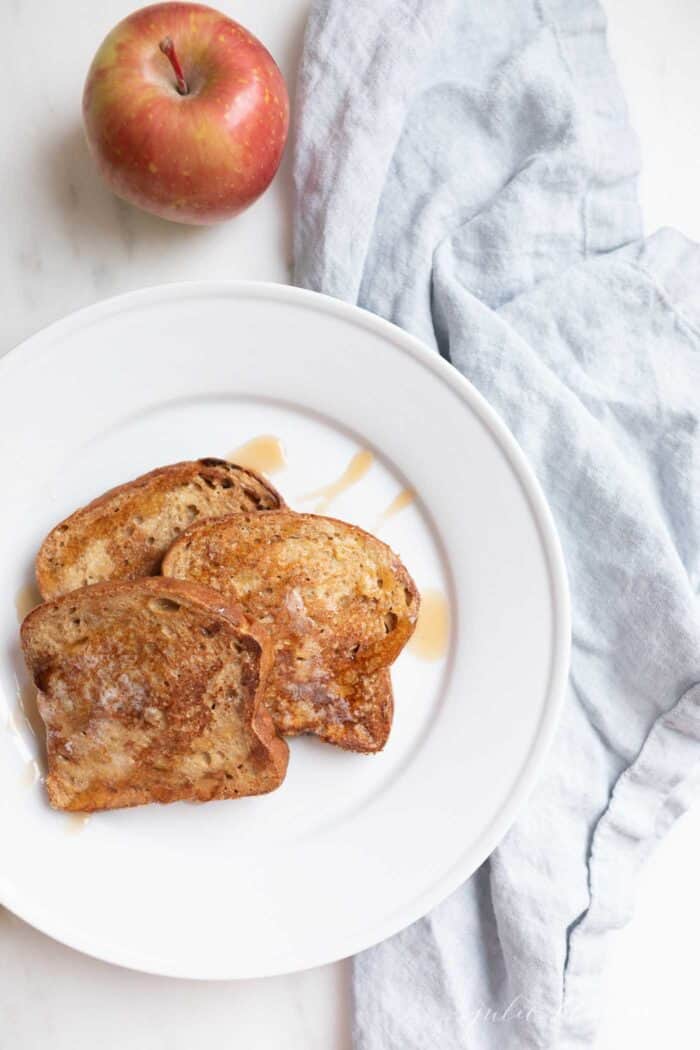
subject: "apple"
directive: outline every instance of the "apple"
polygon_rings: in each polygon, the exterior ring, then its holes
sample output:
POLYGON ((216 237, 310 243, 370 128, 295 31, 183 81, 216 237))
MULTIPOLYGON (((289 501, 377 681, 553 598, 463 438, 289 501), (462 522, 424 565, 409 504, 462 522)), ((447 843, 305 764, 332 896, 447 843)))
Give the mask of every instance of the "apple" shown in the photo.
POLYGON ((278 169, 287 136, 289 117, 288 95, 282 74, 266 48, 240 24, 209 7, 197 3, 167 2, 146 7, 128 16, 109 33, 95 55, 84 87, 83 114, 89 148, 104 179, 118 196, 161 217, 188 224, 210 224, 230 218, 246 208, 264 192, 278 169))

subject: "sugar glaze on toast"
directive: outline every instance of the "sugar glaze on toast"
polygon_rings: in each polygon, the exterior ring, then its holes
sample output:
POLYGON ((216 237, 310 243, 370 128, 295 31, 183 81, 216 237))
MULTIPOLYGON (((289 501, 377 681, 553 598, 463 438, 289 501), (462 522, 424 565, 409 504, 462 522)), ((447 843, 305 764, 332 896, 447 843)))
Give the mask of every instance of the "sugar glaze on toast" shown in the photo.
POLYGON ((274 661, 264 697, 278 729, 286 735, 310 732, 342 747, 363 751, 377 751, 384 745, 390 728, 393 705, 388 669, 415 629, 419 606, 419 593, 408 572, 388 546, 360 528, 331 518, 282 510, 263 514, 239 514, 191 526, 172 546, 162 562, 163 575, 206 584, 242 606, 249 615, 269 629, 274 645, 274 661))
POLYGON ((160 578, 132 581, 114 581, 88 586, 37 607, 25 619, 20 630, 24 655, 39 692, 39 709, 47 729, 48 774, 46 785, 51 805, 62 810, 88 811, 183 799, 203 801, 267 793, 283 781, 288 761, 288 746, 277 734, 261 698, 274 655, 267 635, 219 593, 197 584, 160 578))

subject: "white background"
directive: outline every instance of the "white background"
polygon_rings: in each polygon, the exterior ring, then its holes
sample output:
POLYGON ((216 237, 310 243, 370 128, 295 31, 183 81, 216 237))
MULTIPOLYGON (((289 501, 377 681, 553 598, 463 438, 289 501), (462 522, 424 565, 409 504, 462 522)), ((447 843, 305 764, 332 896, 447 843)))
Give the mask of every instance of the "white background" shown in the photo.
MULTIPOLYGON (((107 29, 135 5, 119 0, 6 0, 0 7, 0 38, 3 42, 3 101, 0 119, 2 249, 0 255, 2 302, 0 354, 43 325, 80 306, 140 286, 182 279, 234 277, 288 280, 291 249, 289 159, 266 197, 232 225, 212 230, 185 229, 160 222, 117 202, 97 181, 81 140, 79 104, 83 78, 94 50, 107 29)), ((224 984, 181 982, 144 976, 104 965, 54 943, 0 909, 0 1049, 107 1050, 188 1050, 197 1045, 254 1050, 280 1045, 286 1050, 346 1050, 349 1046, 349 969, 347 963, 276 979, 224 984)), ((700 4, 695 0, 604 0, 610 23, 610 43, 642 145, 644 172, 641 187, 647 232, 671 224, 700 241, 700 4)), ((699 940, 700 809, 682 819, 649 863, 640 883, 636 914, 612 951, 606 990, 606 1015, 596 1050, 697 1047, 696 991, 696 946, 699 940)), ((218 5, 257 32, 293 82, 309 0, 221 0, 218 5)))

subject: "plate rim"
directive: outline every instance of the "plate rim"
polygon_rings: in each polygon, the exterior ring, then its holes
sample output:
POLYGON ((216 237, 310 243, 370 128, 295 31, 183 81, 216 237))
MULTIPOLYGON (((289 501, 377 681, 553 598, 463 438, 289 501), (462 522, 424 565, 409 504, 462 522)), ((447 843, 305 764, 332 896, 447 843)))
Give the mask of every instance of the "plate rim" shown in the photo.
POLYGON ((571 642, 571 615, 569 585, 562 548, 549 505, 539 482, 522 448, 497 412, 465 376, 422 341, 396 325, 360 307, 322 293, 276 282, 214 279, 170 282, 141 288, 103 299, 71 312, 27 337, 0 358, 0 383, 8 372, 53 339, 70 337, 71 332, 109 316, 148 303, 183 297, 255 297, 308 306, 358 325, 386 339, 429 370, 456 393, 492 435, 522 489, 536 525, 548 572, 552 611, 551 666, 539 728, 515 782, 495 817, 477 839, 468 845, 455 864, 420 895, 379 924, 369 943, 364 935, 357 942, 346 945, 341 953, 313 950, 299 966, 266 969, 256 973, 224 972, 218 967, 211 971, 200 965, 195 973, 151 955, 101 943, 86 932, 65 925, 58 914, 45 916, 40 902, 23 901, 0 872, 0 904, 25 922, 64 945, 109 963, 148 974, 194 980, 239 980, 292 973, 340 961, 377 944, 409 926, 438 905, 468 879, 499 844, 527 802, 548 753, 561 715, 569 669, 571 642))

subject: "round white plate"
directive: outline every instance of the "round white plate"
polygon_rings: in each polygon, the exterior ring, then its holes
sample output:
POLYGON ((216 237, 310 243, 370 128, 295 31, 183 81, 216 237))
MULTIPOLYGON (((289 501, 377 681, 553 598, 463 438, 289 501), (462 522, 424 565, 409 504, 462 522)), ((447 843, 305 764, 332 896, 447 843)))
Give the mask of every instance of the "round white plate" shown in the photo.
POLYGON ((116 298, 75 314, 34 337, 0 362, 0 460, 3 466, 3 507, 0 516, 0 899, 9 909, 60 941, 106 960, 154 973, 201 978, 235 978, 277 974, 326 963, 367 948, 423 915, 471 874, 506 832, 530 788, 554 729, 567 670, 570 626, 565 570, 549 511, 523 456, 500 420, 458 372, 397 327, 335 300, 283 286, 241 283, 169 285, 116 298), (106 489, 161 464, 201 456, 223 456, 258 435, 276 435, 285 445, 288 466, 272 478, 295 509, 314 509, 301 496, 339 477, 358 449, 373 452, 372 468, 333 503, 328 512, 373 530, 381 513, 404 487, 414 488, 419 500, 384 522, 378 533, 400 554, 422 591, 440 591, 450 605, 451 631, 445 657, 428 662, 406 649, 393 669, 396 715, 390 742, 378 757, 346 753, 311 738, 292 739, 288 779, 272 796, 196 806, 182 803, 95 814, 85 823, 50 809, 31 771, 42 750, 21 715, 18 699, 32 700, 18 645, 17 599, 23 606, 36 550, 48 529, 70 511, 106 489))

